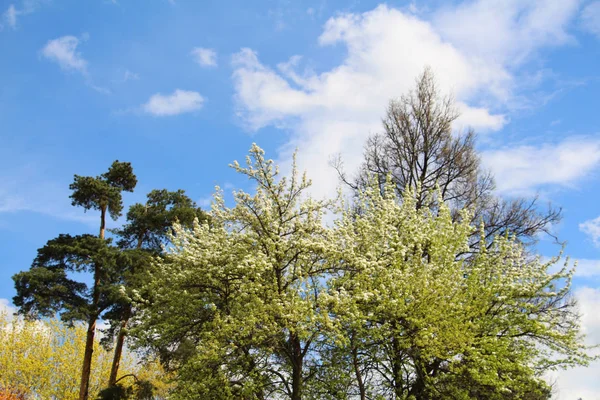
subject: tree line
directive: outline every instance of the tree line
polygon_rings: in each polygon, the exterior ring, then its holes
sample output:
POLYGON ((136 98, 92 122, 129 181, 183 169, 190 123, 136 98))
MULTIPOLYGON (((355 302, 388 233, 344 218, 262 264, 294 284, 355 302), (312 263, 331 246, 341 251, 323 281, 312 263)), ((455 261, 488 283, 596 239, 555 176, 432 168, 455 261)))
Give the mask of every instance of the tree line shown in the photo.
POLYGON ((115 351, 105 394, 119 399, 119 367, 125 340, 148 355, 156 355, 173 378, 172 399, 550 399, 551 388, 542 375, 552 369, 586 364, 593 359, 583 341, 575 304, 569 292, 574 269, 567 260, 557 273, 548 270, 561 256, 543 262, 530 245, 562 217, 559 208, 542 209, 536 199, 505 200, 495 195, 493 177, 481 167, 472 131, 457 133, 451 128, 458 115, 452 98, 441 96, 431 71, 426 68, 413 90, 390 104, 383 122, 383 132, 368 139, 361 168, 349 177, 339 157, 333 164, 351 197, 317 200, 310 198, 310 180, 294 166, 290 175, 285 177, 257 145, 252 146, 244 167, 235 161, 231 166, 254 184, 254 193, 236 192, 233 206, 228 206, 218 189, 210 211, 203 211, 182 191, 153 190, 145 203, 132 205, 126 215, 126 223, 106 237, 106 217, 117 219, 123 211, 122 192, 134 190, 137 181, 130 163, 115 161, 106 173, 96 177, 75 176, 71 188, 73 205, 100 212, 99 235, 60 235, 41 248, 30 269, 14 276, 17 293, 13 301, 21 314, 34 319, 58 314, 65 323, 86 323, 86 343, 82 361, 79 400, 88 399, 97 320, 110 321, 104 340, 115 351), (73 279, 73 272, 86 272, 93 277, 92 285, 73 279))

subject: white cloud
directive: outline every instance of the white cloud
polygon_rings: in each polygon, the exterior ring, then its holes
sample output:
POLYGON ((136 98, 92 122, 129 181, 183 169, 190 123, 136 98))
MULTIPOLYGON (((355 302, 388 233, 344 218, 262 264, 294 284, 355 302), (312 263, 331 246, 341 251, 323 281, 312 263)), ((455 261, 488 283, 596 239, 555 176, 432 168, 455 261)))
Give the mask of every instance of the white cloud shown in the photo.
POLYGON ((204 99, 198 92, 177 89, 171 95, 165 95, 158 93, 151 96, 147 103, 142 106, 144 112, 157 116, 171 116, 198 110, 203 107, 204 99))
POLYGON ((56 39, 50 40, 42 50, 42 55, 48 59, 59 64, 60 68, 66 71, 75 71, 87 75, 87 62, 76 49, 80 42, 80 41, 77 37, 68 35, 56 39))
POLYGON ((482 158, 484 165, 492 171, 496 179, 498 192, 508 194, 529 194, 533 191, 549 184, 556 185, 571 186, 590 172, 600 164, 600 141, 591 139, 569 139, 557 144, 544 144, 540 146, 522 146, 482 152, 482 158))
POLYGON ((496 62, 509 67, 513 67, 525 61, 534 54, 538 48, 550 45, 555 46, 575 41, 565 30, 578 12, 580 0, 479 0, 466 2, 454 8, 445 8, 434 16, 434 24, 444 37, 466 52, 489 62, 496 62))
POLYGON ((594 259, 577 259, 577 268, 574 276, 588 278, 596 277, 600 277, 600 260, 594 259))
POLYGON ((95 84, 88 72, 88 62, 82 56, 80 52, 77 52, 77 48, 81 42, 87 40, 89 36, 86 32, 81 38, 69 35, 48 41, 44 48, 41 51, 41 55, 47 59, 58 64, 63 71, 70 72, 79 72, 85 79, 85 84, 99 93, 108 94, 112 93, 108 88, 101 86, 95 84))
POLYGON ((20 16, 30 14, 37 10, 40 2, 39 0, 23 0, 20 7, 18 9, 14 4, 10 4, 6 10, 0 15, 0 31, 4 26, 8 26, 12 29, 16 29, 18 24, 18 19, 20 16))
POLYGON ((584 222, 579 224, 579 229, 583 232, 590 236, 590 237, 596 246, 600 246, 600 215, 599 217, 584 222))
POLYGON ((213 49, 197 47, 190 52, 194 58, 195 62, 201 66, 206 67, 217 67, 217 54, 213 49))
MULTIPOLYGON (((15 29, 17 24, 17 16, 19 12, 18 12, 13 4, 11 4, 8 8, 3 14, 2 16, 2 20, 11 28, 15 29)), ((1 27, 4 24, 0 24, 1 27)))
MULTIPOLYGON (((600 399, 600 380, 597 379, 600 374, 600 360, 592 363, 587 367, 581 367, 555 373, 554 376, 557 377, 557 392, 559 400, 575 400, 581 398, 585 400, 600 399)), ((600 344, 600 313, 597 312, 600 307, 600 289, 585 287, 575 290, 575 297, 578 302, 583 331, 586 335, 586 342, 590 345, 595 345, 600 344)))
POLYGON ((600 38, 600 1, 596 1, 588 4, 583 10, 581 14, 581 23, 583 28, 590 33, 594 34, 600 38))
POLYGON ((359 14, 342 14, 328 20, 318 41, 321 46, 343 46, 347 54, 339 65, 320 73, 300 69, 301 57, 296 56, 274 68, 261 63, 256 52, 250 49, 243 49, 233 57, 235 94, 239 117, 249 129, 256 130, 269 125, 289 130, 292 134, 288 143, 280 149, 280 163, 289 165, 293 149, 299 147, 298 162, 300 168, 307 170, 314 183, 313 192, 319 196, 333 194, 339 181, 327 162, 332 154, 341 154, 348 172, 353 172, 360 162, 365 139, 382 128, 380 121, 389 100, 402 94, 414 86, 414 80, 427 64, 433 68, 442 91, 453 93, 463 114, 455 127, 460 128, 471 126, 480 132, 499 130, 509 121, 502 110, 507 109, 516 86, 513 70, 516 56, 523 63, 541 47, 567 43, 570 38, 564 29, 576 9, 577 0, 551 1, 544 8, 534 1, 469 2, 470 6, 459 7, 434 13, 431 21, 382 5, 371 11, 359 14), (478 24, 487 30, 478 33, 477 42, 471 37, 478 24), (491 12, 483 12, 489 5, 491 12), (483 45, 489 41, 489 48, 483 45))

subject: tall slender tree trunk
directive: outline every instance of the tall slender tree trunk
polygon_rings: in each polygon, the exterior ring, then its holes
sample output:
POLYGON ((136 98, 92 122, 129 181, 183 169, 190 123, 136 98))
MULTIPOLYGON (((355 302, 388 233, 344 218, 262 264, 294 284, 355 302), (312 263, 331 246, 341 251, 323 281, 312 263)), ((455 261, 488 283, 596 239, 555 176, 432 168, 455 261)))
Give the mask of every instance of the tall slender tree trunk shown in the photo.
MULTIPOLYGON (((93 313, 90 317, 88 323, 88 327, 86 335, 86 340, 80 385, 79 400, 87 400, 89 395, 89 380, 91 372, 92 361, 93 353, 94 339, 96 327, 96 322, 98 318, 98 314, 93 313)), ((99 265, 95 265, 94 272, 94 280, 92 304, 92 309, 96 311, 99 301, 99 294, 100 276, 99 265)), ((101 221, 99 237, 104 240, 105 227, 106 205, 101 208, 101 221)))
POLYGON ((119 331, 116 342, 115 347, 114 355, 109 380, 109 387, 115 385, 117 380, 117 376, 123 349, 127 326, 131 313, 131 309, 132 308, 128 307, 125 317, 121 322, 119 331))
MULTIPOLYGON (((121 325, 117 336, 114 353, 108 385, 110 387, 116 385, 118 370, 120 366, 120 362, 122 355, 122 351, 124 346, 124 342, 126 335, 126 330, 128 322, 132 314, 133 309, 129 305, 125 313, 125 318, 121 321, 121 325)), ((143 244, 143 236, 139 236, 136 247, 138 250, 142 248, 143 244)))
POLYGON ((290 334, 290 345, 292 356, 292 395, 291 400, 301 400, 302 398, 303 382, 302 377, 303 361, 303 357, 300 340, 296 334, 290 334))
POLYGON ((91 373, 91 368, 93 352, 94 340, 96 325, 96 316, 91 316, 88 322, 88 327, 87 331, 84 355, 80 385, 79 400, 87 400, 89 395, 89 380, 91 373))

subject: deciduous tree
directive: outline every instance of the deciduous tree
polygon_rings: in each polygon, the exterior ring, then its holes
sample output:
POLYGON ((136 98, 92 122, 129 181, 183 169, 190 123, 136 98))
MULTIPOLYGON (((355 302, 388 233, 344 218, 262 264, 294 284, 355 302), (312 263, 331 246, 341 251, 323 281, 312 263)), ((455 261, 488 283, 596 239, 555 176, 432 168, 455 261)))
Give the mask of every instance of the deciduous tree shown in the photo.
MULTIPOLYGON (((396 200, 396 184, 389 179, 382 189, 376 182, 359 191, 358 200, 361 212, 358 216, 353 209, 347 209, 337 223, 338 257, 343 263, 342 273, 332 283, 331 294, 337 316, 345 327, 347 348, 346 357, 359 365, 352 365, 355 387, 361 388, 361 399, 376 396, 398 399, 480 399, 548 398, 549 390, 540 373, 553 368, 588 364, 587 347, 582 343, 577 313, 569 293, 573 270, 566 266, 554 274, 548 269, 557 259, 547 262, 530 258, 515 236, 496 236, 493 242, 484 246, 474 257, 460 257, 470 245, 471 228, 469 210, 463 210, 458 222, 453 218, 451 209, 438 198, 436 211, 422 206, 422 202, 436 202, 417 191, 405 190, 401 201, 396 200)), ((485 238, 485 229, 481 225, 480 235, 485 238)))
POLYGON ((305 177, 299 178, 295 170, 290 178, 279 178, 277 169, 260 148, 253 146, 245 168, 234 162, 233 167, 256 185, 256 193, 252 195, 241 191, 235 194, 235 207, 226 207, 221 195, 217 192, 210 216, 212 224, 196 224, 192 231, 176 224, 175 235, 170 238, 173 245, 168 255, 156 264, 150 289, 154 294, 152 304, 141 314, 142 323, 135 332, 144 336, 147 342, 162 345, 191 343, 195 349, 178 370, 178 398, 251 398, 260 399, 283 397, 297 400, 302 398, 306 386, 313 378, 320 362, 315 353, 315 346, 327 330, 329 316, 319 299, 327 278, 328 268, 324 258, 324 250, 329 242, 321 219, 328 203, 305 198, 310 183, 305 177))
POLYGON ((442 94, 436 83, 432 70, 427 68, 417 80, 415 89, 395 100, 390 101, 383 123, 383 131, 370 137, 365 146, 363 165, 354 177, 349 177, 343 170, 342 160, 338 158, 333 163, 343 181, 356 193, 367 186, 370 179, 375 176, 382 188, 389 175, 394 184, 400 201, 405 190, 417 191, 417 206, 430 206, 425 203, 429 193, 438 186, 441 199, 449 205, 455 218, 464 207, 474 210, 471 216, 473 224, 470 251, 476 251, 480 245, 480 237, 477 227, 484 221, 487 244, 495 236, 509 232, 525 243, 534 243, 540 233, 552 234, 551 229, 561 218, 561 210, 550 207, 546 210, 540 210, 537 198, 529 199, 520 198, 505 200, 494 193, 495 186, 493 176, 482 168, 476 148, 476 136, 475 131, 457 132, 453 126, 460 114, 453 98, 442 94))
MULTIPOLYGON (((16 317, 0 312, 0 387, 15 393, 15 397, 7 397, 6 400, 33 399, 31 398, 48 399, 75 400, 79 397, 80 365, 72 361, 82 359, 85 351, 86 328, 83 324, 77 323, 71 326, 53 318, 34 321, 16 317)), ((158 362, 140 363, 134 353, 124 352, 122 368, 125 374, 134 374, 140 378, 150 382, 155 388, 156 395, 163 399, 167 393, 166 375, 158 362)), ((90 397, 95 398, 99 391, 105 384, 110 371, 111 355, 99 345, 99 341, 95 338, 92 367, 89 386, 90 397)), ((128 388, 132 381, 126 382, 128 388)), ((3 393, 0 388, 0 399, 3 393)))

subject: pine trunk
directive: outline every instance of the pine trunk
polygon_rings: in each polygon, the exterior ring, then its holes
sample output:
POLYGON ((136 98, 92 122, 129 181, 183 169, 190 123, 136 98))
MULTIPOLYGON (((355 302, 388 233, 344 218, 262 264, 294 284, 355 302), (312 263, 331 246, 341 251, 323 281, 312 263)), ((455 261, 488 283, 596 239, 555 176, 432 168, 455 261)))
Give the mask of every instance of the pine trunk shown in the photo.
POLYGON ((120 364, 126 331, 127 324, 129 320, 130 310, 127 311, 126 317, 121 323, 120 329, 117 337, 114 354, 108 386, 113 386, 116 384, 118 371, 120 364))
POLYGON ((101 206, 101 216, 100 229, 99 236, 102 240, 103 239, 105 238, 105 233, 106 215, 107 207, 105 206, 101 206))
MULTIPOLYGON (((120 329, 116 340, 115 349, 108 386, 110 387, 115 385, 117 380, 117 376, 123 349, 126 333, 126 329, 130 316, 131 318, 132 311, 131 306, 128 306, 124 319, 121 323, 120 329)), ((141 249, 143 244, 143 236, 139 236, 137 243, 137 250, 141 249)))
POLYGON ((89 395, 89 380, 91 373, 91 368, 93 352, 94 340, 96 325, 96 317, 91 317, 88 323, 88 327, 86 336, 86 340, 80 385, 79 400, 87 400, 89 395))

